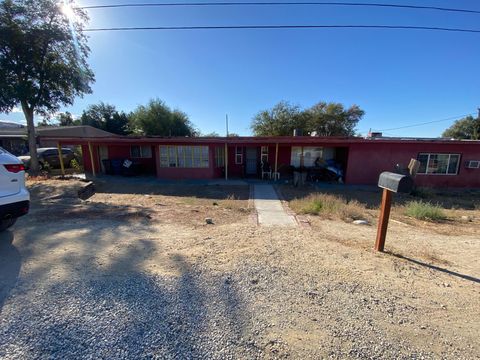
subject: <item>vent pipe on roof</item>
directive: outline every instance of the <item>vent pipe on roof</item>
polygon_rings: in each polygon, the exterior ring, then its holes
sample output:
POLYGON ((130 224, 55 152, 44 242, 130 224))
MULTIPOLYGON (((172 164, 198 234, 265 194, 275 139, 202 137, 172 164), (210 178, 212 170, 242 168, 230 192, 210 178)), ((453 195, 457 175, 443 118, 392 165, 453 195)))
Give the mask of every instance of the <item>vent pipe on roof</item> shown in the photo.
POLYGON ((293 136, 303 136, 303 130, 301 129, 294 129, 293 132, 293 136))

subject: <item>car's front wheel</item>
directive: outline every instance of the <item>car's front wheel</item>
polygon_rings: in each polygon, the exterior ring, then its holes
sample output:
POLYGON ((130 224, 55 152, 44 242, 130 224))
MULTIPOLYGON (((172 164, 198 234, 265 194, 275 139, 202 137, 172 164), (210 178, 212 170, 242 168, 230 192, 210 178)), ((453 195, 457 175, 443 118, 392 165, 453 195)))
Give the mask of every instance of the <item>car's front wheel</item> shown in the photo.
POLYGON ((0 220, 0 231, 3 231, 14 225, 17 219, 18 218, 12 218, 8 219, 0 220))

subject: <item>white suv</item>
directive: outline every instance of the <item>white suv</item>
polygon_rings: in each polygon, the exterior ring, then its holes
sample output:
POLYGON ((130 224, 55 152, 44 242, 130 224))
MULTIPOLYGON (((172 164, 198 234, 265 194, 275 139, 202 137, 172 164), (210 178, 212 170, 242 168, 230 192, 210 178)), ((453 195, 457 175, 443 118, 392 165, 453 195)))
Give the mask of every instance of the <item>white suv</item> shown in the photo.
POLYGON ((30 201, 30 195, 25 186, 25 168, 23 163, 17 158, 0 147, 0 231, 5 230, 14 224, 17 218, 28 213, 30 201))

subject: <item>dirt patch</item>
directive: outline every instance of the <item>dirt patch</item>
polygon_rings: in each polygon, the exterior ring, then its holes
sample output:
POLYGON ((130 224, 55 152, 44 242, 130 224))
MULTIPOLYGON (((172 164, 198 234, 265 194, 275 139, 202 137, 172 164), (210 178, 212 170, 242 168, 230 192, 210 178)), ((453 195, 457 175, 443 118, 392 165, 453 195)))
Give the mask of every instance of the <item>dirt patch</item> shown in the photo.
POLYGON ((11 232, 5 260, 0 252, 0 264, 11 262, 8 268, 19 274, 2 273, 9 285, 0 320, 0 355, 6 357, 47 358, 52 347, 59 357, 92 356, 182 358, 200 354, 205 358, 282 358, 428 358, 469 359, 479 357, 480 293, 479 236, 475 233, 442 234, 430 227, 395 219, 390 225, 384 254, 372 252, 376 228, 311 216, 312 228, 279 229, 255 226, 241 208, 248 207, 248 188, 164 187, 128 192, 102 190, 87 201, 52 195, 72 194, 75 184, 48 182, 31 186, 35 211, 21 219, 11 232), (215 220, 215 225, 202 225, 207 214, 215 220), (43 342, 35 346, 25 347, 33 338, 43 342), (54 336, 39 336, 56 330, 54 336))

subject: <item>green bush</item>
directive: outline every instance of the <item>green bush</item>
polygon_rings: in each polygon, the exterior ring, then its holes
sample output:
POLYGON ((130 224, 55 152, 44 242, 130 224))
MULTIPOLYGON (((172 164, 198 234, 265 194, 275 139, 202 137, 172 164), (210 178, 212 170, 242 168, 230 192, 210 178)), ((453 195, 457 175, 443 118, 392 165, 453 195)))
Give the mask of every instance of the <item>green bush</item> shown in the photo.
POLYGON ((315 193, 304 198, 292 200, 289 205, 296 213, 315 215, 323 215, 331 217, 338 217, 344 220, 350 220, 363 219, 365 216, 365 207, 356 201, 347 202, 344 198, 327 194, 315 193))
POLYGON ((80 172, 82 170, 80 165, 78 161, 76 159, 72 159, 70 162, 70 167, 75 170, 73 171, 80 172))
POLYGON ((435 205, 428 202, 418 201, 412 201, 407 203, 405 209, 405 215, 421 220, 434 221, 434 222, 439 221, 445 220, 446 216, 443 209, 439 205, 435 205))

